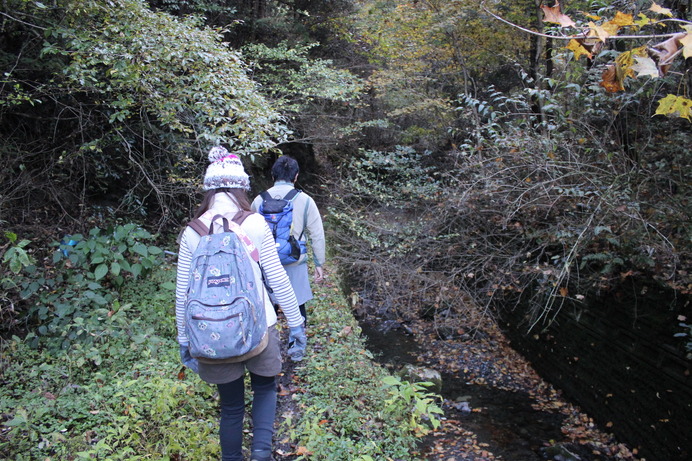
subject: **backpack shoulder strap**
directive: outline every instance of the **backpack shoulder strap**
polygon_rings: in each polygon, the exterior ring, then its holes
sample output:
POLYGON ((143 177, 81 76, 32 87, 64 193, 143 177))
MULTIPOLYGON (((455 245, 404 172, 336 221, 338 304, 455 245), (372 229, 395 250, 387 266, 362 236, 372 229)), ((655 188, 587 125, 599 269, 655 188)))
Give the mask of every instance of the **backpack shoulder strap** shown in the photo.
POLYGON ((293 199, 297 194, 301 192, 300 190, 294 188, 284 196, 284 200, 289 201, 293 200, 293 199))
POLYGON ((253 212, 244 210, 239 210, 236 214, 231 220, 239 225, 243 225, 242 224, 247 217, 253 214, 253 212))
POLYGON ((205 236, 209 234, 209 229, 200 219, 196 219, 189 222, 188 225, 190 227, 201 236, 205 236))
POLYGON ((266 190, 262 192, 261 191, 260 196, 261 196, 263 200, 268 200, 273 198, 271 196, 267 190, 266 190))
MULTIPOLYGON (((263 283, 267 291, 271 294, 273 294, 273 289, 269 286, 267 277, 263 268, 259 261, 259 253, 255 248, 254 252, 256 252, 254 255, 252 250, 251 255, 257 263, 259 267, 263 283), (257 259, 254 258, 256 253, 257 259)), ((235 215, 232 220, 235 223, 239 226, 242 224, 247 217, 254 213, 250 211, 240 210, 235 215)), ((254 246, 249 238, 240 228, 240 232, 236 231, 237 233, 244 242, 248 248, 254 248, 254 246)))
POLYGON ((308 209, 310 204, 309 199, 306 203, 304 211, 303 224, 303 228, 299 237, 299 240, 302 240, 308 223, 308 209))
POLYGON ((257 248, 252 241, 240 226, 240 225, 245 219, 248 216, 253 213, 240 210, 234 217, 231 222, 229 226, 229 230, 235 233, 245 245, 250 255, 253 260, 259 263, 259 252, 257 248), (239 219, 239 222, 236 220, 239 219))

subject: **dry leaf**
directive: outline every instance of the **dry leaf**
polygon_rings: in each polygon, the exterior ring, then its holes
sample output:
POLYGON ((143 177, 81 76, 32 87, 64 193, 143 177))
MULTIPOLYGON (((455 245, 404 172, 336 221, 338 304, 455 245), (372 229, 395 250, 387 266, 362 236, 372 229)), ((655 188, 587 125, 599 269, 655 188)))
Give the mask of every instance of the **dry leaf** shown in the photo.
POLYGON ((603 42, 605 42, 607 38, 611 35, 606 29, 592 22, 589 22, 589 26, 591 31, 593 31, 598 38, 603 42))
POLYGON ((629 26, 634 25, 633 18, 632 14, 626 14, 618 11, 613 19, 608 22, 615 25, 619 27, 629 26))
POLYGON ((686 119, 692 122, 692 100, 679 96, 670 94, 659 101, 659 105, 656 111, 655 115, 667 115, 678 116, 686 119))
POLYGON ((692 57, 692 33, 687 33, 686 35, 679 39, 679 42, 682 47, 682 54, 685 59, 692 57))
POLYGON ((294 454, 298 456, 309 456, 313 454, 313 453, 306 449, 308 448, 301 446, 300 446, 295 450, 294 454))
POLYGON ((617 35, 618 32, 620 28, 620 26, 616 23, 612 21, 609 21, 601 25, 602 30, 603 30, 609 35, 607 36, 612 36, 617 35))
POLYGON ((654 60, 648 57, 635 57, 636 64, 632 65, 631 69, 637 73, 637 77, 648 76, 655 78, 659 78, 659 69, 654 60))
POLYGON ((598 84, 606 89, 605 90, 609 92, 613 92, 624 91, 624 88, 620 79, 618 79, 616 65, 609 65, 604 71, 602 75, 602 81, 598 84))
POLYGON ((567 15, 561 14, 559 2, 556 2, 554 6, 552 7, 541 6, 545 16, 544 21, 558 24, 562 27, 576 27, 576 25, 567 15))
POLYGON ((661 75, 665 75, 671 63, 677 55, 680 40, 688 34, 682 33, 675 35, 668 39, 653 46, 651 51, 657 55, 659 63, 659 67, 661 75))
POLYGON ((569 42, 566 48, 572 51, 576 60, 579 60, 581 56, 586 56, 590 59, 592 59, 592 55, 582 44, 579 40, 573 39, 569 41, 569 42))
POLYGON ((673 14, 670 9, 661 7, 661 6, 654 2, 653 2, 652 6, 649 9, 650 11, 670 17, 673 17, 673 14))
POLYGON ((659 52, 659 56, 660 62, 664 64, 668 64, 670 59, 674 57, 675 54, 678 50, 678 44, 679 40, 683 38, 686 34, 677 34, 664 41, 657 44, 653 45, 653 48, 659 52))
MULTIPOLYGON (((643 58, 648 57, 646 46, 642 46, 622 53, 617 57, 616 62, 617 68, 622 71, 622 75, 621 80, 627 77, 636 77, 634 68, 633 67, 635 63, 635 57, 641 57, 643 58)), ((658 77, 658 70, 656 70, 656 74, 658 77)))
POLYGON ((278 395, 281 396, 286 396, 291 395, 291 393, 290 389, 282 385, 279 385, 278 388, 278 395))
POLYGON ((563 297, 567 297, 569 292, 568 293, 568 288, 565 287, 561 287, 559 290, 561 296, 563 297))

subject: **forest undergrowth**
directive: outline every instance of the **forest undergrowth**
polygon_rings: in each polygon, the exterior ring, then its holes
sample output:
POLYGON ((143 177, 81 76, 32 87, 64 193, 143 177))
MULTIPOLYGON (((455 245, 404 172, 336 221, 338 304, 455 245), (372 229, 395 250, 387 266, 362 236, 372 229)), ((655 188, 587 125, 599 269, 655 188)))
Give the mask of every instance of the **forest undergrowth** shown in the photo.
POLYGON ((574 138, 569 135, 541 137, 517 128, 481 141, 475 149, 423 154, 405 146, 384 150, 365 150, 338 171, 332 182, 328 200, 333 231, 330 236, 345 276, 358 278, 381 305, 405 319, 431 318, 443 337, 467 314, 464 305, 478 305, 489 317, 521 305, 526 319, 524 327, 527 332, 547 327, 563 306, 580 305, 618 288, 625 281, 644 277, 685 296, 692 292, 690 234, 689 155, 673 145, 665 158, 661 152, 642 150, 639 165, 612 156, 593 138, 574 138))
MULTIPOLYGON (((135 459, 194 460, 218 459, 218 408, 216 390, 179 364, 173 309, 175 267, 171 256, 153 243, 153 236, 133 225, 124 225, 104 233, 94 229, 88 236, 76 235, 53 244, 53 254, 41 254, 19 241, 14 241, 11 263, 13 277, 3 278, 6 299, 17 303, 17 311, 30 314, 25 318, 14 316, 0 343, 0 458, 18 460, 135 459), (144 260, 148 268, 134 268, 144 260), (36 267, 36 260, 43 261, 44 268, 36 267)), ((351 311, 336 285, 331 281, 318 288, 311 310, 308 359, 296 365, 285 357, 285 371, 280 377, 276 441, 277 459, 353 460, 404 459, 415 452, 419 437, 436 424, 437 399, 423 387, 394 378, 372 360, 351 311)), ((246 436, 249 447, 250 421, 246 419, 246 436)))

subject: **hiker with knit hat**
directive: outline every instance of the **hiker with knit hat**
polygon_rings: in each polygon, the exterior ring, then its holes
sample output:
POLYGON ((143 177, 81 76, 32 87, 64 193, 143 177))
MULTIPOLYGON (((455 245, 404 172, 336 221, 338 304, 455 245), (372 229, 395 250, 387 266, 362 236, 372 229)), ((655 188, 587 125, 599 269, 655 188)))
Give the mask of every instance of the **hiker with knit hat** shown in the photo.
MULTIPOLYGON (((245 410, 244 383, 245 370, 249 371, 253 394, 252 409, 253 434, 251 454, 251 461, 272 461, 272 441, 276 408, 276 377, 281 371, 282 363, 276 312, 263 285, 258 288, 263 291, 265 311, 269 333, 269 340, 265 349, 258 355, 240 363, 204 363, 195 359, 190 355, 189 342, 185 329, 185 303, 189 281, 192 256, 201 240, 200 235, 189 225, 181 235, 178 256, 176 290, 176 321, 181 359, 184 365, 198 373, 201 379, 217 386, 220 399, 221 413, 219 433, 222 456, 222 461, 240 461, 244 459, 242 451, 243 433, 243 422, 245 410)), ((304 320, 300 313, 296 297, 277 253, 272 233, 261 215, 250 213, 239 226, 259 252, 259 262, 264 272, 266 280, 289 325, 289 339, 293 346, 287 351, 293 360, 302 360, 306 344, 304 320)), ((250 202, 246 193, 250 188, 249 179, 238 156, 229 153, 225 148, 219 146, 211 149, 209 155, 210 163, 204 176, 203 189, 207 192, 194 217, 209 227, 215 215, 223 215, 230 221, 240 210, 250 212, 250 202)), ((214 222, 214 230, 222 230, 224 226, 216 224, 218 220, 214 222)))

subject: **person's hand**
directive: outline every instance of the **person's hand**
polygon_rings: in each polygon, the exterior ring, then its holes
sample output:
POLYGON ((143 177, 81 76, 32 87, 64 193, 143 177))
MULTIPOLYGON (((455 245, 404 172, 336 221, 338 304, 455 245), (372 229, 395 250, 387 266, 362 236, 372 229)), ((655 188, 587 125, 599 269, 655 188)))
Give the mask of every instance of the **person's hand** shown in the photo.
POLYGON ((289 341, 287 353, 294 362, 302 361, 304 357, 307 340, 305 328, 302 324, 301 326, 291 327, 289 330, 289 341))
POLYGON ((199 372, 197 359, 193 358, 190 353, 188 344, 180 345, 180 355, 182 364, 194 372, 198 374, 199 372))
POLYGON ((324 279, 324 271, 323 267, 319 266, 320 267, 315 267, 314 280, 317 283, 321 283, 324 279))

